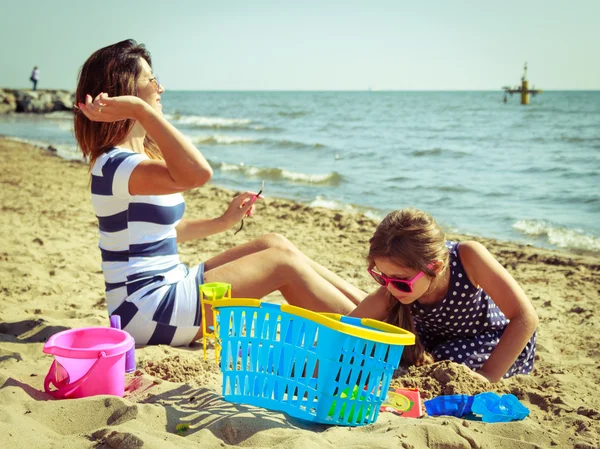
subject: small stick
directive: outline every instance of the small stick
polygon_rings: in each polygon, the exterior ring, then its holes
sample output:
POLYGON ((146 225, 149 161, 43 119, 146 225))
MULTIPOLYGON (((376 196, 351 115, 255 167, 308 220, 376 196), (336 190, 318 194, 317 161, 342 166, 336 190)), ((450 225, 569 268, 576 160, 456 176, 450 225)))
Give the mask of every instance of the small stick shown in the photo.
MULTIPOLYGON (((263 179, 261 186, 261 188, 257 194, 253 196, 252 201, 253 204, 259 196, 260 196, 264 189, 264 181, 263 179)), ((235 235, 243 229, 244 225, 244 218, 242 218, 240 228, 236 231, 234 232, 234 236, 235 235)))

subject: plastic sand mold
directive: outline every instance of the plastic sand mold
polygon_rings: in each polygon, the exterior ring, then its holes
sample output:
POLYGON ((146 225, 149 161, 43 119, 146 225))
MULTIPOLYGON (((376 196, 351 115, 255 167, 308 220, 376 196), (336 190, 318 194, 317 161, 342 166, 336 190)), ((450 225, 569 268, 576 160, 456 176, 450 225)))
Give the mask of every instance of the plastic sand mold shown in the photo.
POLYGON ((440 396, 424 402, 428 414, 432 416, 448 415, 457 417, 476 418, 479 414, 481 421, 490 423, 503 422, 507 422, 515 420, 522 420, 530 414, 529 410, 512 394, 499 395, 492 392, 485 392, 473 396, 463 395, 456 395, 440 396))
POLYGON ((200 300, 202 307, 202 315, 201 320, 202 336, 204 361, 207 359, 207 339, 212 338, 215 350, 215 361, 219 364, 219 356, 221 349, 219 335, 219 318, 213 306, 219 300, 226 298, 231 299, 231 285, 227 283, 215 282, 203 284, 199 286, 200 300), (212 309, 213 327, 207 326, 205 308, 206 305, 210 305, 212 309))
POLYGON ((393 413, 399 416, 417 418, 422 416, 421 400, 418 388, 397 388, 395 389, 390 389, 385 400, 380 407, 380 411, 393 413))
POLYGON ((476 395, 472 404, 471 411, 476 414, 481 416, 483 422, 506 422, 516 420, 522 420, 529 415, 530 411, 523 405, 519 401, 515 395, 507 394, 500 396, 492 392, 487 392, 476 395))

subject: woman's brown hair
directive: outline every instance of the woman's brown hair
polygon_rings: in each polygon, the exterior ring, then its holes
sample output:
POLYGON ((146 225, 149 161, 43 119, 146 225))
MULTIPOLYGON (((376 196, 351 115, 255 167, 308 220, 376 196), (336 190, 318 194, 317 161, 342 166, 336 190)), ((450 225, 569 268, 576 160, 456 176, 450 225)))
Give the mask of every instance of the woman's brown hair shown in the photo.
MULTIPOLYGON (((151 56, 143 44, 139 44, 134 40, 128 39, 95 51, 87 60, 80 69, 75 97, 75 104, 85 103, 86 93, 94 97, 102 92, 106 93, 111 97, 125 95, 138 95, 137 82, 142 70, 140 63, 140 58, 144 58, 151 68, 151 56)), ((113 122, 98 122, 89 120, 82 112, 75 108, 74 121, 74 131, 76 139, 85 157, 90 163, 90 168, 100 155, 124 141, 136 122, 130 119, 113 122)), ((159 149, 150 136, 146 135, 144 146, 146 154, 152 159, 163 159, 159 149)))
MULTIPOLYGON (((445 234, 434 219, 428 213, 415 209, 403 209, 389 213, 378 226, 370 241, 369 253, 367 257, 370 267, 374 266, 374 260, 378 258, 386 259, 400 266, 422 271, 427 275, 434 278, 442 274, 443 270, 438 273, 428 266, 434 261, 442 260, 446 270, 449 257, 448 251, 445 245, 445 234)), ((388 292, 389 305, 387 322, 398 326, 416 334, 414 322, 410 310, 410 305, 401 304, 388 292)), ((415 345, 405 347, 402 359, 402 365, 421 365, 433 362, 433 358, 425 350, 417 334, 415 345)))

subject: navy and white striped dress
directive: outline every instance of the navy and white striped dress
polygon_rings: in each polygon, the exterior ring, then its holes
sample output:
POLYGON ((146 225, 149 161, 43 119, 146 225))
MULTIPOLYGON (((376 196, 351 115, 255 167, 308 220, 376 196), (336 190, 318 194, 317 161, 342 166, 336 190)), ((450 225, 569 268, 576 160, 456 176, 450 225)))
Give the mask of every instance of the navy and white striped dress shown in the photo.
POLYGON ((132 335, 138 345, 152 344, 185 345, 190 344, 200 328, 202 311, 199 302, 199 287, 203 282, 203 264, 190 269, 179 261, 176 239, 176 227, 183 215, 185 206, 182 194, 135 196, 129 194, 129 178, 135 167, 148 157, 127 149, 115 148, 100 156, 93 165, 91 187, 93 207, 99 223, 99 239, 109 315, 120 315, 122 328, 132 335))
MULTIPOLYGON (((470 281, 464 269, 458 251, 459 243, 447 241, 446 245, 449 251, 449 262, 451 271, 449 288, 444 298, 438 303, 428 306, 414 302, 411 306, 411 311, 417 332, 425 348, 437 360, 449 360, 466 365, 474 370, 480 369, 497 345, 509 321, 486 292, 481 288, 475 287, 470 281)), ((518 374, 529 374, 533 369, 536 345, 536 333, 534 332, 527 344, 504 376, 505 378, 518 374)))

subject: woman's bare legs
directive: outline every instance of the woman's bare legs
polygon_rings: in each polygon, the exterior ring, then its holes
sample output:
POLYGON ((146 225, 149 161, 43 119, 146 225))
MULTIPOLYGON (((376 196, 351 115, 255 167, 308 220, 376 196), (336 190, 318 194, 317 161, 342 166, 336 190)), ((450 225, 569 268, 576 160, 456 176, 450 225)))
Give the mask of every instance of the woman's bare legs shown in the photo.
POLYGON ((230 249, 212 258, 205 262, 205 271, 209 271, 218 267, 246 256, 252 254, 271 248, 279 248, 297 254, 303 262, 311 267, 314 271, 338 290, 356 306, 365 298, 367 294, 329 270, 311 259, 305 255, 299 250, 286 238, 279 234, 271 233, 245 244, 230 249))
MULTIPOLYGON (((281 292, 288 303, 318 312, 336 312, 344 315, 351 312, 366 294, 307 257, 286 239, 278 234, 269 234, 258 239, 231 249, 205 262, 205 282, 224 282, 232 284, 232 296, 237 297, 261 298, 277 290, 281 292)), ((213 325, 211 308, 207 305, 204 310, 207 326, 213 325)), ((202 337, 202 330, 197 333, 196 339, 202 337)))
POLYGON ((331 312, 346 314, 353 310, 356 306, 343 293, 317 273, 303 258, 298 252, 278 247, 274 247, 246 255, 240 258, 205 271, 205 282, 226 282, 232 284, 232 295, 236 297, 261 298, 276 290, 280 291, 288 303, 319 312, 331 312))

